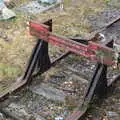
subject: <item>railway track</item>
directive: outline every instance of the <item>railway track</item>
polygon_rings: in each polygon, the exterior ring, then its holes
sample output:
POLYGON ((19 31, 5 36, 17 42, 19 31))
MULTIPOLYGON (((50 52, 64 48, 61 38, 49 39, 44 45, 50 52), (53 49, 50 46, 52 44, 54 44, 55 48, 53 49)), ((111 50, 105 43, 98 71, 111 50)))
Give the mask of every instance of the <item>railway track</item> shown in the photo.
MULTIPOLYGON (((24 120, 31 119, 31 117, 35 119, 48 120, 52 120, 59 116, 65 117, 72 112, 72 111, 83 99, 86 89, 87 88, 93 73, 94 73, 95 67, 95 63, 91 63, 89 60, 82 58, 78 58, 80 57, 73 55, 71 55, 67 57, 53 68, 50 69, 48 73, 45 73, 42 77, 40 76, 36 78, 34 78, 30 86, 25 87, 24 90, 21 90, 15 93, 10 95, 7 100, 4 101, 0 106, 1 111, 6 117, 9 120, 9 118, 12 120, 24 120), (49 74, 47 78, 45 77, 49 74)), ((109 75, 111 72, 113 71, 109 71, 109 75)))
POLYGON ((75 108, 78 103, 78 99, 80 101, 82 101, 85 90, 87 85, 88 85, 89 79, 85 79, 92 75, 93 71, 93 70, 95 67, 93 63, 91 66, 89 64, 87 70, 86 68, 86 64, 85 66, 86 60, 82 60, 84 64, 85 65, 79 64, 82 63, 78 60, 81 60, 79 59, 73 62, 69 60, 75 55, 71 55, 65 59, 65 63, 64 60, 59 63, 56 67, 52 68, 49 71, 49 73, 44 73, 46 74, 41 77, 35 78, 31 85, 27 88, 24 89, 26 90, 22 90, 12 95, 11 94, 8 101, 10 101, 7 104, 7 100, 2 103, 5 104, 6 104, 1 111, 5 111, 3 112, 8 114, 7 115, 12 117, 13 118, 17 119, 19 118, 24 120, 26 118, 22 118, 20 117, 25 115, 23 115, 19 116, 19 113, 17 117, 17 112, 21 111, 19 109, 15 111, 14 109, 16 109, 20 107, 20 106, 24 106, 24 107, 20 109, 27 109, 26 111, 28 112, 27 115, 30 111, 30 115, 36 113, 38 117, 39 114, 46 119, 54 117, 55 117, 55 116, 52 116, 54 112, 55 111, 56 117, 61 116, 66 117, 62 115, 64 115, 66 110, 66 114, 69 114, 71 111, 71 109, 75 108), (51 111, 51 113, 48 113, 48 118, 47 117, 45 114, 45 112, 51 111), (84 72, 79 72, 81 67, 83 68, 84 72), (88 75, 88 71, 92 71, 90 72, 92 73, 89 72, 89 76, 86 77, 86 72, 88 75), (53 75, 49 75, 47 79, 45 75, 53 73, 51 74, 53 75), (84 77, 79 77, 82 75, 84 77), (80 63, 78 64, 75 63, 79 63, 78 62, 80 63), (12 110, 13 112, 13 113, 11 112, 12 110), (81 87, 78 86, 80 85, 81 87), (45 108, 48 107, 47 109, 45 108), (67 103, 68 101, 68 105, 67 103))
MULTIPOLYGON (((1 102, 0 107, 0 109, 1 113, 5 114, 6 117, 17 120, 34 119, 48 120, 52 120, 60 116, 64 118, 72 113, 72 110, 76 108, 81 105, 84 98, 85 92, 86 94, 87 89, 86 89, 90 83, 90 81, 94 72, 96 63, 83 58, 77 56, 73 54, 71 54, 64 59, 55 66, 51 67, 48 72, 46 72, 40 76, 34 76, 30 85, 30 86, 25 87, 24 89, 9 95, 8 99, 3 102, 1 102)), ((120 21, 118 17, 117 19, 105 27, 106 29, 98 32, 102 32, 105 33, 108 38, 109 36, 109 31, 113 25, 120 21)), ((74 115, 70 117, 72 118, 67 118, 67 120, 75 120, 79 118, 75 118, 79 112, 78 113, 74 113, 74 115)), ((113 78, 109 75, 113 72, 110 67, 110 71, 109 69, 108 74, 109 79, 113 78)), ((87 106, 84 111, 84 108, 82 114, 87 111, 87 106)), ((64 56, 70 54, 68 51, 64 56)), ((16 90, 18 86, 14 85, 14 86, 16 90)), ((75 39, 74 37, 75 41, 79 40, 80 39, 75 39)), ((24 83, 19 85, 19 87, 24 84, 24 83)), ((117 71, 115 74, 119 74, 117 71)), ((14 87, 12 91, 10 92, 14 91, 14 87)), ((59 60, 58 58, 57 63, 59 60)), ((119 75, 118 78, 116 79, 119 79, 119 75)), ((52 63, 55 64, 55 62, 52 63)), ((62 58, 61 56, 60 59, 62 58)))

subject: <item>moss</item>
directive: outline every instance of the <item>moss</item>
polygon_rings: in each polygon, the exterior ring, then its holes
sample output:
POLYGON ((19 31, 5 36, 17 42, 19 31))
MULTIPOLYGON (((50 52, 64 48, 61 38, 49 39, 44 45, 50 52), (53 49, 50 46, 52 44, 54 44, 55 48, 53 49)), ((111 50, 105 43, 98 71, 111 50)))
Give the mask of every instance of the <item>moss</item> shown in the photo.
POLYGON ((6 79, 4 78, 9 79, 14 79, 12 78, 16 79, 14 78, 19 75, 21 72, 20 68, 17 67, 13 65, 5 64, 0 63, 0 78, 4 79, 2 78, 6 79))
POLYGON ((67 106, 68 110, 72 111, 75 107, 76 109, 77 103, 73 97, 71 96, 66 96, 65 99, 65 105, 67 106))

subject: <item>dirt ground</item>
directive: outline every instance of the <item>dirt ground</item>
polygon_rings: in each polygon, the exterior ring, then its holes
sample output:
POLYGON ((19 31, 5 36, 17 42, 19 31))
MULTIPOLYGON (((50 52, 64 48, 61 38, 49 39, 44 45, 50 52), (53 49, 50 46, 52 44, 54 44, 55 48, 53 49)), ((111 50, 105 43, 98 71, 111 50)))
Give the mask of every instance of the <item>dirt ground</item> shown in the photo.
MULTIPOLYGON (((26 64, 31 52, 34 45, 36 41, 34 37, 28 35, 26 31, 26 22, 31 19, 40 21, 46 19, 53 18, 53 32, 62 35, 69 37, 74 36, 80 36, 83 38, 90 38, 91 32, 103 28, 107 23, 120 15, 120 1, 118 0, 78 0, 65 0, 64 6, 64 10, 62 12, 58 7, 44 13, 27 15, 16 11, 17 16, 16 19, 10 20, 11 21, 0 22, 0 94, 9 86, 14 82, 16 78, 22 74, 25 68, 26 64)), ((70 106, 66 106, 66 104, 62 104, 62 108, 58 109, 61 105, 61 103, 58 102, 53 105, 53 101, 43 101, 45 97, 42 97, 35 95, 28 90, 25 89, 16 95, 12 96, 10 102, 7 101, 5 108, 9 106, 10 108, 15 109, 16 107, 15 101, 19 100, 17 106, 19 109, 18 104, 23 105, 22 109, 27 105, 28 112, 30 115, 32 111, 36 112, 44 110, 44 115, 48 114, 46 111, 53 106, 54 111, 59 115, 59 111, 62 115, 66 111, 66 107, 71 109, 75 107, 77 103, 76 103, 71 106, 71 101, 69 97, 66 100, 70 102, 70 106), (41 104, 44 104, 44 108, 41 109, 41 104), (37 100, 40 101, 38 106, 37 100), (26 103, 29 102, 30 106, 26 103), (13 103, 12 105, 9 103, 13 103), (47 108, 45 108, 46 104, 47 108)), ((84 120, 91 120, 89 119, 98 120, 119 120, 120 116, 119 117, 120 111, 120 98, 119 94, 120 90, 119 85, 112 94, 109 98, 104 100, 103 104, 97 105, 90 110, 86 119, 84 120), (110 108, 109 104, 113 104, 110 108)), ((61 73, 60 78, 57 78, 58 82, 52 78, 47 80, 52 80, 52 87, 58 88, 59 84, 63 85, 66 79, 73 79, 68 77, 64 78, 66 74, 69 76, 69 71, 64 75, 61 71, 57 73, 61 73), (62 83, 58 80, 63 78, 62 83)), ((76 64, 82 64, 78 61, 82 59, 72 56, 72 60, 76 60, 76 63, 70 62, 71 56, 66 61, 70 63, 70 65, 73 64, 74 69, 75 65, 79 72, 80 70, 76 64)), ((91 74, 83 79, 90 79, 92 72, 90 72, 92 66, 94 69, 94 64, 90 66, 85 65, 82 69, 83 73, 85 72, 85 67, 88 67, 86 74, 91 74)), ((57 48, 50 48, 53 58, 56 54, 55 49, 59 54, 60 50, 57 48)), ((21 0, 23 1, 17 0, 19 1, 14 1, 16 7, 28 0, 21 0)), ((52 69, 50 73, 48 73, 51 77, 55 73, 56 76, 56 69, 52 69)), ((55 116, 50 117, 48 116, 47 120, 52 120, 55 116)), ((88 82, 84 83, 86 84, 81 85, 84 89, 88 82)), ((81 90, 81 96, 83 96, 83 90, 81 90)), ((85 64, 84 59, 82 62, 83 65, 85 64)), ((50 113, 50 114, 54 115, 54 112, 50 113)), ((29 114, 25 115, 29 118, 29 114)), ((76 96, 75 99, 79 99, 76 96)), ((24 108, 22 112, 24 113, 24 108)), ((43 78, 38 78, 41 79, 43 78)), ((33 83, 36 84, 38 83, 33 83)), ((83 83, 78 83, 81 84, 83 83)))

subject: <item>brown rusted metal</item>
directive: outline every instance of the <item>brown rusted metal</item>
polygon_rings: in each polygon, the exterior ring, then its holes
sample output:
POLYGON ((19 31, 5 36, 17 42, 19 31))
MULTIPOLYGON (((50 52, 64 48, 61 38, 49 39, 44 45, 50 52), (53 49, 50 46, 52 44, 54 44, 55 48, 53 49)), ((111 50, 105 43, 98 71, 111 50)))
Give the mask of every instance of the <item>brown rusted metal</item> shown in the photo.
POLYGON ((88 45, 86 45, 82 43, 77 42, 67 38, 59 36, 50 32, 49 33, 48 27, 44 28, 46 27, 42 24, 37 24, 33 22, 30 22, 29 26, 30 28, 30 34, 37 37, 42 39, 54 45, 56 45, 65 49, 69 50, 69 51, 88 58, 92 60, 95 60, 103 63, 106 64, 110 65, 113 64, 113 57, 114 53, 113 49, 107 47, 103 45, 96 43, 95 43, 91 41, 88 42, 88 45), (100 54, 102 55, 99 55, 100 54))

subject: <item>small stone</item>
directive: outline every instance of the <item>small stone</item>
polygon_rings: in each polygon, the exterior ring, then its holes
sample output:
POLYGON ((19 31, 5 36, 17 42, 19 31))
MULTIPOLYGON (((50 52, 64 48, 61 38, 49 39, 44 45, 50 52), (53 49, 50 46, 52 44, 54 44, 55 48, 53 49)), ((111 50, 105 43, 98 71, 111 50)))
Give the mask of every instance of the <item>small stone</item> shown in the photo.
POLYGON ((107 116, 105 116, 101 119, 104 120, 109 120, 107 116))
POLYGON ((52 4, 56 2, 56 0, 40 0, 40 2, 45 3, 47 3, 52 4))
POLYGON ((116 112, 110 111, 108 111, 107 114, 108 117, 118 117, 119 116, 116 112))
POLYGON ((95 67, 95 65, 92 65, 91 68, 92 71, 95 67))
POLYGON ((38 115, 36 118, 36 120, 44 120, 46 119, 38 115))
POLYGON ((4 9, 3 7, 2 14, 3 20, 7 20, 12 18, 16 16, 14 12, 6 7, 4 9))
POLYGON ((63 114, 64 114, 65 117, 66 115, 67 117, 68 113, 66 110, 63 114))
POLYGON ((64 120, 64 118, 62 117, 56 117, 55 120, 64 120))
POLYGON ((4 117, 2 113, 0 113, 0 120, 4 120, 4 117))
POLYGON ((120 87, 116 87, 114 91, 115 93, 119 93, 120 91, 120 87))

